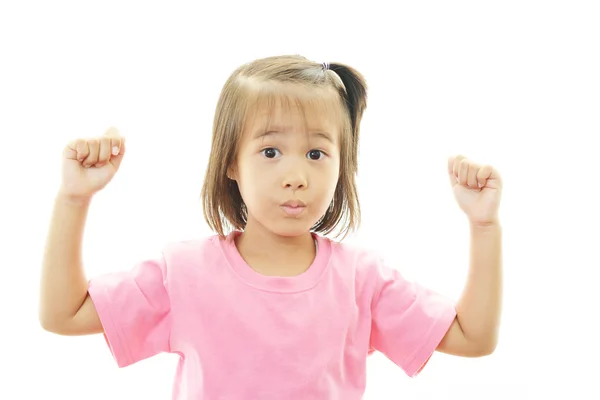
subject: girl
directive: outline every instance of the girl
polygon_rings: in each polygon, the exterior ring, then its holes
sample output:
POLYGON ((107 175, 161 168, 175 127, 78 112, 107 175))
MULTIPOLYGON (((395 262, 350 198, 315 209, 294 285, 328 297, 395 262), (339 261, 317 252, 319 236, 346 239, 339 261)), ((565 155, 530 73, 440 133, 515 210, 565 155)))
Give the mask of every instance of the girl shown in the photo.
POLYGON ((57 194, 45 252, 41 286, 40 321, 44 329, 64 336, 102 333, 119 367, 124 367, 165 351, 180 355, 173 391, 173 399, 361 399, 366 385, 366 362, 368 354, 379 350, 410 376, 416 376, 435 351, 473 358, 489 354, 495 349, 500 312, 501 276, 500 224, 498 220, 501 180, 494 168, 479 166, 460 156, 449 160, 448 174, 457 202, 469 219, 471 230, 471 264, 468 282, 458 304, 405 279, 374 253, 325 237, 335 231, 342 236, 358 227, 360 210, 355 180, 360 124, 366 105, 366 85, 361 73, 343 64, 317 64, 297 55, 260 59, 238 68, 225 83, 215 113, 211 154, 202 194, 206 221, 216 234, 211 237, 168 244, 157 258, 144 260, 127 272, 108 274, 87 281, 82 265, 81 248, 86 216, 92 197, 112 179, 125 155, 125 141, 113 127, 103 137, 76 140, 64 148, 62 182, 57 194))

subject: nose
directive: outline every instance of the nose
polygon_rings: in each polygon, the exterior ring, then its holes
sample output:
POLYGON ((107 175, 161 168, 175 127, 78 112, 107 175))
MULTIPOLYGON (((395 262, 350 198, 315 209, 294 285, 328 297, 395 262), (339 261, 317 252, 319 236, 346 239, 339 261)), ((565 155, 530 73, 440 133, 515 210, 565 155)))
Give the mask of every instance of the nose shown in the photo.
POLYGON ((307 189, 307 183, 306 174, 299 169, 288 171, 283 180, 282 183, 283 188, 287 189, 296 190, 307 189))

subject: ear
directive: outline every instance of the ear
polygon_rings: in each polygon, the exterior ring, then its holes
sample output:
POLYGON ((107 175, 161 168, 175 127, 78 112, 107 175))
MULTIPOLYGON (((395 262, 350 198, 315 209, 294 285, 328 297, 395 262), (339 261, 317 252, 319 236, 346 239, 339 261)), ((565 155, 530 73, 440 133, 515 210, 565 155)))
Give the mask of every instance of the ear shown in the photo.
POLYGON ((226 176, 231 180, 235 181, 237 178, 236 170, 235 169, 233 165, 227 169, 226 176))

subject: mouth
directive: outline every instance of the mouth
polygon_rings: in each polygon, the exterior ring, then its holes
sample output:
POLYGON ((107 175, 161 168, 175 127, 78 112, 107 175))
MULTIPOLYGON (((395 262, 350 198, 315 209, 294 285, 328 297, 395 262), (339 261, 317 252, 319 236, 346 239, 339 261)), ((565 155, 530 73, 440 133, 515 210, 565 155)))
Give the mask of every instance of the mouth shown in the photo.
POLYGON ((305 207, 306 205, 302 201, 298 200, 291 200, 286 202, 281 205, 283 207, 305 207))
POLYGON ((291 216, 297 216, 303 212, 306 207, 306 206, 303 202, 296 200, 292 201, 289 201, 285 203, 284 203, 280 206, 285 213, 291 216))

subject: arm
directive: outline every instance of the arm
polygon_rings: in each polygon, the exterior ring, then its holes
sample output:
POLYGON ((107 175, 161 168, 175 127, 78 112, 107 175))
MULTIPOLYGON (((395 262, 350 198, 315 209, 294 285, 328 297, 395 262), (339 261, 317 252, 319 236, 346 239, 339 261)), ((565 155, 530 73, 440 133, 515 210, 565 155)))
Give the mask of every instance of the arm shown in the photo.
POLYGON ((40 290, 39 319, 42 326, 45 330, 58 334, 71 335, 102 333, 102 327, 93 304, 87 293, 88 284, 84 272, 81 257, 84 228, 90 203, 90 199, 78 200, 59 193, 55 200, 54 207, 44 253, 40 290))
POLYGON ((464 290, 457 305, 457 316, 437 350, 449 354, 470 357, 477 357, 491 354, 495 349, 498 338, 498 330, 500 322, 502 294, 502 230, 499 222, 481 225, 470 223, 470 263, 468 277, 464 290))
POLYGON ((54 333, 66 335, 78 335, 104 332, 96 310, 88 292, 88 283, 84 274, 81 258, 83 233, 89 207, 93 195, 104 187, 112 178, 118 169, 123 157, 125 149, 124 142, 115 128, 109 128, 101 138, 78 139, 69 143, 63 151, 62 183, 55 201, 45 248, 41 276, 39 314, 39 321, 44 329, 54 333))

